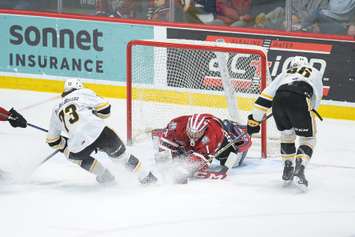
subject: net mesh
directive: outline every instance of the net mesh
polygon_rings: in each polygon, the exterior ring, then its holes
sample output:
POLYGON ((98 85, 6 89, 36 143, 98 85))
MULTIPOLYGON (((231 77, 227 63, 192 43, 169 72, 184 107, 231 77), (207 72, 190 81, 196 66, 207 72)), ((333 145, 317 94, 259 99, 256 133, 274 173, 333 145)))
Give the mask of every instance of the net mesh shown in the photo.
POLYGON ((132 97, 132 124, 133 140, 137 139, 148 131, 157 128, 163 128, 173 118, 184 114, 203 113, 211 113, 222 118, 233 119, 242 124, 246 124, 247 117, 256 98, 260 93, 262 76, 260 55, 254 54, 238 53, 235 45, 223 44, 227 48, 231 49, 227 52, 222 52, 209 49, 200 49, 190 48, 191 44, 183 48, 160 46, 135 45, 132 49, 132 82, 133 86, 132 97), (223 85, 223 76, 232 88, 231 93, 227 95, 223 85), (227 108, 234 105, 238 114, 234 117, 227 108), (227 96, 232 96, 233 105, 227 104, 227 96))

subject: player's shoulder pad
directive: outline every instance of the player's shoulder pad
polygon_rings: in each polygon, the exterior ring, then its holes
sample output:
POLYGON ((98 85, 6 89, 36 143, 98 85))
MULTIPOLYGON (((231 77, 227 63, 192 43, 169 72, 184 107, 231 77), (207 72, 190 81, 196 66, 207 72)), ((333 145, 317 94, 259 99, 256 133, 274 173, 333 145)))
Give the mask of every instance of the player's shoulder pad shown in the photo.
POLYGON ((82 89, 78 90, 77 91, 78 95, 79 94, 91 96, 96 96, 96 94, 93 90, 85 88, 82 89))

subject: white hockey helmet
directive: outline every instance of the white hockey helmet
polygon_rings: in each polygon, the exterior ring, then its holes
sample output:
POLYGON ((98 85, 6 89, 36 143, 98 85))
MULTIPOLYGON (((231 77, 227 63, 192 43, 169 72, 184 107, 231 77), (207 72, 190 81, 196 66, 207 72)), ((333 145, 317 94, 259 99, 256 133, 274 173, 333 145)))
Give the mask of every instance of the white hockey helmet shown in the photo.
POLYGON ((194 146, 196 141, 200 139, 204 134, 206 130, 208 125, 208 121, 205 116, 204 114, 193 114, 188 120, 186 128, 187 135, 190 139, 190 145, 193 146, 194 146))
POLYGON ((81 81, 77 78, 70 78, 66 80, 64 84, 64 92, 68 92, 69 91, 83 88, 83 85, 81 81))
POLYGON ((293 57, 290 63, 289 69, 290 68, 303 66, 307 66, 309 65, 308 63, 308 59, 306 57, 300 56, 297 56, 293 57))

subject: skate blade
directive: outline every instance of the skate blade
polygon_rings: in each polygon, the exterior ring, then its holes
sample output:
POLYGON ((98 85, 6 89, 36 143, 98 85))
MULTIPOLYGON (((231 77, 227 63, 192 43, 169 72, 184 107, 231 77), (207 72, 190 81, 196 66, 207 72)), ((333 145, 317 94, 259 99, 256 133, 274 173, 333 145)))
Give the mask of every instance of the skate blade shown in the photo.
POLYGON ((298 189, 302 191, 303 192, 307 192, 309 188, 307 188, 309 187, 303 184, 301 184, 297 181, 301 180, 297 177, 294 177, 294 183, 298 189))

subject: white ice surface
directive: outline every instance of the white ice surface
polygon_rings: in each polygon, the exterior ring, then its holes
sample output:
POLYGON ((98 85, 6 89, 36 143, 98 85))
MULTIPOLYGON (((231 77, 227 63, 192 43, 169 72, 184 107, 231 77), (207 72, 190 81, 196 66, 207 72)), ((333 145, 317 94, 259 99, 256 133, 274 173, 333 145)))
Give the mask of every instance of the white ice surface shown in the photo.
MULTIPOLYGON (((29 127, 25 129, 14 129, 4 122, 0 122, 0 168, 11 174, 11 180, 0 183, 0 237, 106 237, 129 236, 173 237, 198 236, 210 237, 221 236, 261 236, 286 237, 314 236, 355 237, 355 122, 325 119, 319 126, 318 144, 306 173, 311 184, 309 192, 303 194, 293 186, 283 188, 281 184, 281 162, 277 159, 260 160, 253 156, 246 159, 244 166, 233 170, 232 175, 223 181, 204 180, 192 181, 186 185, 175 185, 164 183, 149 187, 142 187, 126 172, 115 166, 103 156, 97 157, 117 176, 118 182, 117 186, 105 187, 97 184, 94 177, 64 159, 60 153, 38 168, 37 164, 53 151, 45 143, 45 133, 29 127)), ((0 105, 9 109, 13 106, 21 112, 29 122, 47 128, 50 112, 55 100, 22 110, 20 109, 57 96, 56 94, 42 93, 14 90, 0 90, 0 105)), ((110 100, 113 105, 113 114, 106 122, 125 138, 125 119, 123 102, 118 100, 110 100)), ((153 167, 152 154, 149 142, 129 148, 146 163, 147 167, 153 167)))

